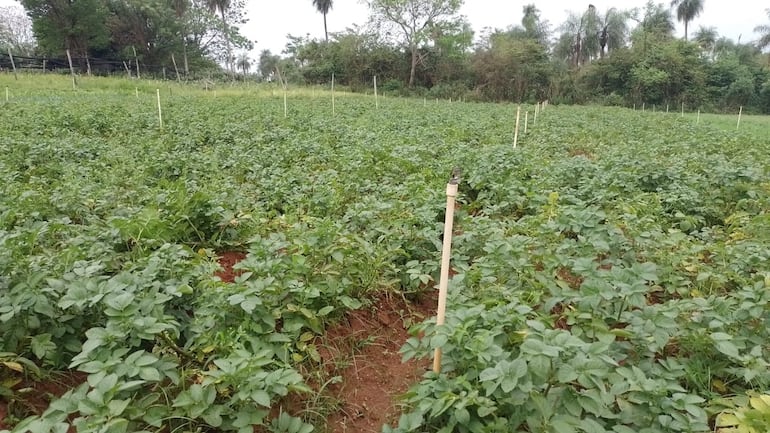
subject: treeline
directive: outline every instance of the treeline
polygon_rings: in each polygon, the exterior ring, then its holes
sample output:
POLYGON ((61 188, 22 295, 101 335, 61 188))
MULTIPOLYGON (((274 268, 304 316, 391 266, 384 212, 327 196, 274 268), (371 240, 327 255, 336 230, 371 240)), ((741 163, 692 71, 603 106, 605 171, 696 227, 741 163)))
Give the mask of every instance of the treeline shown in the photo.
MULTIPOLYGON (((666 106, 719 111, 736 109, 742 105, 748 111, 770 113, 770 57, 761 50, 769 38, 763 34, 760 43, 742 44, 719 36, 714 28, 700 28, 690 34, 689 40, 675 38, 673 11, 666 5, 649 2, 643 10, 623 11, 614 8, 602 12, 592 7, 581 13, 574 13, 554 31, 549 23, 541 19, 538 9, 533 5, 525 6, 523 22, 505 29, 487 30, 474 45, 474 34, 468 23, 450 14, 444 20, 428 23, 413 57, 409 41, 386 26, 353 27, 344 32, 329 35, 329 41, 291 36, 282 57, 263 50, 259 60, 259 73, 268 79, 278 70, 295 83, 317 84, 328 83, 333 72, 337 82, 360 91, 371 89, 372 77, 376 75, 384 92, 447 98, 462 98, 487 101, 531 102, 548 98, 555 103, 666 106), (412 66, 415 58, 417 62, 411 86, 412 66)), ((373 18, 382 18, 373 7, 373 18)))
POLYGON ((246 22, 243 11, 244 3, 239 0, 19 0, 25 11, 19 12, 13 8, 4 8, 5 15, 0 18, 0 45, 4 52, 11 51, 16 55, 39 59, 44 58, 65 59, 68 50, 78 70, 84 71, 92 69, 86 58, 108 68, 93 68, 95 73, 120 71, 124 62, 143 65, 158 72, 163 69, 174 70, 174 61, 178 62, 177 68, 183 73, 219 70, 222 64, 232 71, 244 62, 251 63, 246 54, 234 55, 234 51, 244 53, 254 46, 241 35, 238 27, 246 22), (29 33, 35 34, 32 41, 29 33))

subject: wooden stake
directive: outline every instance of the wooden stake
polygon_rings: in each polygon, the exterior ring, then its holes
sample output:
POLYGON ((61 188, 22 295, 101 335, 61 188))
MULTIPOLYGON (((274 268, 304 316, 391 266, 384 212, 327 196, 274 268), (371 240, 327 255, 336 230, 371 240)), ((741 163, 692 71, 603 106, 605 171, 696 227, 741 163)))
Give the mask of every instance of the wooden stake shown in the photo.
MULTIPOLYGON (((455 172, 446 187, 446 194, 447 198, 446 205, 444 231, 442 251, 442 257, 440 273, 438 306, 437 311, 436 328, 438 329, 445 324, 446 303, 448 288, 449 271, 451 254, 451 245, 453 233, 453 216, 455 208, 455 199, 458 189, 459 177, 459 173, 455 172)), ((438 375, 441 371, 441 360, 442 356, 441 347, 436 347, 434 352, 433 371, 438 375)))
POLYGON ((681 105, 681 117, 684 118, 684 102, 682 102, 681 105))
POLYGON ((135 57, 136 65, 136 69, 137 79, 141 79, 140 73, 139 64, 137 53, 134 46, 132 46, 133 53, 135 57))
POLYGON ((740 106, 738 118, 736 130, 740 128, 741 119, 742 115, 742 106, 740 106))
POLYGON ((669 104, 667 104, 666 107, 666 113, 669 113, 669 104))
POLYGON ((424 102, 423 106, 426 107, 427 105, 427 99, 428 98, 424 97, 424 102))
POLYGON ((285 87, 284 89, 283 95, 284 109, 284 116, 285 118, 288 117, 288 110, 287 95, 287 91, 285 87))
POLYGON ((377 109, 379 108, 378 99, 377 77, 375 74, 374 79, 374 88, 375 104, 377 109))
POLYGON ((335 78, 334 73, 332 73, 331 86, 332 106, 332 114, 334 115, 336 114, 335 99, 334 86, 335 78))
POLYGON ((524 135, 526 135, 528 131, 528 111, 525 111, 525 118, 524 131, 524 135))
POLYGON ((634 102, 633 107, 633 111, 636 111, 636 105, 634 102))
POLYGON ((67 49, 66 52, 67 57, 70 70, 72 78, 73 88, 74 90, 77 86, 76 77, 69 49, 67 49))
POLYGON ((514 139, 513 143, 513 147, 516 148, 517 146, 518 137, 519 129, 520 116, 521 106, 519 105, 517 109, 515 127, 514 139))
POLYGON ((138 87, 135 87, 135 97, 138 99, 139 98, 138 87))
POLYGON ((158 112, 159 122, 159 126, 162 131, 163 128, 163 124, 161 106, 160 92, 159 89, 156 89, 157 99, 158 112))
POLYGON ((5 99, 6 103, 9 102, 9 89, 7 85, 5 88, 5 99))
POLYGON ((11 63, 14 74, 16 80, 18 80, 18 77, 16 68, 15 63, 11 52, 10 45, 8 48, 8 53, 11 63))
POLYGON ((696 125, 698 125, 700 120, 700 110, 699 108, 697 116, 696 125))
POLYGON ((643 103, 642 106, 642 112, 645 112, 645 105, 647 104, 643 103))
POLYGON ((172 52, 172 55, 171 53, 172 63, 174 67, 177 82, 180 82, 181 81, 180 76, 178 69, 177 63, 176 63, 174 54, 172 52))

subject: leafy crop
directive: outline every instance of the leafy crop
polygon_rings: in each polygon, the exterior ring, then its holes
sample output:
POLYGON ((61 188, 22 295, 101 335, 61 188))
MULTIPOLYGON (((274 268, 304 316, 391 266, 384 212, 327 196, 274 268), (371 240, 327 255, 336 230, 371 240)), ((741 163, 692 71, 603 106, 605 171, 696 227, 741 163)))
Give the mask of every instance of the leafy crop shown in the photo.
POLYGON ((394 290, 409 296, 431 288, 438 275, 445 183, 451 167, 463 167, 452 259, 454 268, 446 327, 429 320, 417 326, 403 349, 404 357, 429 357, 435 347, 444 348, 443 373, 430 373, 405 396, 408 407, 398 424, 384 431, 499 432, 703 432, 761 420, 760 398, 770 387, 768 346, 770 190, 767 137, 715 130, 675 116, 613 109, 550 107, 512 150, 512 106, 472 104, 422 105, 422 101, 385 99, 379 111, 364 97, 339 97, 334 118, 324 98, 291 99, 289 118, 283 118, 282 98, 252 99, 181 94, 164 100, 165 130, 156 129, 152 100, 129 95, 83 99, 76 107, 64 98, 19 98, 4 106, 0 141, 0 393, 13 399, 12 383, 24 375, 72 368, 87 374, 87 380, 58 399, 40 417, 18 412, 15 431, 64 431, 71 422, 81 432, 175 430, 309 432, 315 419, 288 403, 295 397, 318 391, 304 376, 322 361, 315 343, 329 322, 364 305, 379 291, 394 290), (234 250, 246 252, 234 284, 214 278, 217 253, 234 250))

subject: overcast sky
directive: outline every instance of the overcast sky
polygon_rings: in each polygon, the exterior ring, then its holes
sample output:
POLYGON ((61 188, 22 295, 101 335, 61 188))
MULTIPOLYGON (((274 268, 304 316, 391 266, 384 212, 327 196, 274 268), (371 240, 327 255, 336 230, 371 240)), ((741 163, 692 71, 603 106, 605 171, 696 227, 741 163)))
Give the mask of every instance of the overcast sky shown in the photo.
MULTIPOLYGON (((278 0, 268 1, 246 0, 249 20, 241 32, 248 38, 256 42, 252 56, 256 58, 260 50, 267 49, 279 54, 284 48, 287 34, 302 36, 308 34, 312 37, 323 38, 323 17, 315 9, 311 0, 278 0)), ((716 27, 721 35, 737 40, 740 35, 743 42, 754 41, 757 37, 752 28, 769 22, 765 11, 770 5, 758 0, 746 1, 704 0, 704 12, 690 24, 691 34, 701 25, 716 27)), ((501 28, 520 23, 523 6, 534 1, 476 0, 466 0, 460 13, 468 18, 477 36, 484 27, 501 28)), ((566 19, 569 11, 585 11, 591 2, 601 13, 612 7, 623 9, 643 8, 647 0, 616 0, 610 1, 588 0, 584 2, 572 0, 542 0, 534 2, 541 11, 542 18, 550 22, 554 29, 566 19)), ((360 0, 334 0, 334 6, 327 18, 330 33, 341 31, 354 24, 365 24, 368 18, 368 7, 360 0)), ((0 5, 19 4, 12 0, 0 0, 0 5)), ((682 23, 677 23, 677 31, 681 36, 684 32, 682 23)), ((666 6, 671 2, 664 0, 666 6)))

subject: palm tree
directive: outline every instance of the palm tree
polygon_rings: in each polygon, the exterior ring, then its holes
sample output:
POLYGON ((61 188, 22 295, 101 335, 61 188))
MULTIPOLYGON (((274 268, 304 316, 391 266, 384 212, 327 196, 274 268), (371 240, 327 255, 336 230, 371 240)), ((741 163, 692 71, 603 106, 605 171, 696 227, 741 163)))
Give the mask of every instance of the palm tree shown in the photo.
POLYGON ((715 27, 710 27, 700 26, 698 30, 693 34, 694 40, 704 52, 709 53, 709 57, 713 57, 714 50, 718 39, 719 35, 715 27))
POLYGON ((186 13, 189 8, 190 4, 189 0, 171 0, 171 5, 177 17, 181 23, 182 38, 183 46, 183 58, 185 75, 189 74, 188 58, 187 53, 187 43, 186 39, 187 35, 185 22, 184 17, 186 13))
MULTIPOLYGON (((754 28, 754 32, 762 34, 757 42, 758 49, 764 49, 770 46, 770 24, 764 24, 766 25, 761 25, 754 28)), ((770 18, 770 8, 765 10, 769 20, 770 18)))
POLYGON ((328 12, 332 9, 333 5, 333 0, 313 0, 312 3, 316 7, 317 11, 323 14, 324 22, 325 39, 328 43, 327 17, 328 12))
POLYGON ((231 0, 205 0, 205 2, 210 11, 214 13, 219 12, 223 23, 223 34, 226 45, 226 65, 232 74, 234 75, 234 68, 229 37, 229 32, 226 17, 226 13, 229 9, 231 5, 231 0))
POLYGON ((247 75, 252 65, 251 60, 248 56, 248 53, 241 53, 238 57, 236 61, 236 67, 242 71, 244 75, 247 75))
POLYGON ((610 8, 605 14, 600 25, 600 29, 598 34, 600 47, 600 57, 604 59, 606 49, 608 53, 624 45, 628 34, 628 27, 627 22, 630 16, 630 12, 626 11, 619 11, 615 8, 610 8))
POLYGON ((589 5, 589 9, 580 15, 573 12, 569 16, 566 22, 562 24, 561 29, 563 33, 560 39, 563 45, 568 37, 573 40, 571 52, 571 62, 575 68, 577 68, 588 61, 598 53, 600 48, 598 35, 600 31, 600 19, 593 5, 589 5))
POLYGON ((692 21, 703 11, 703 0, 671 0, 671 7, 677 7, 677 21, 683 21, 685 26, 685 40, 688 41, 688 24, 692 21))

